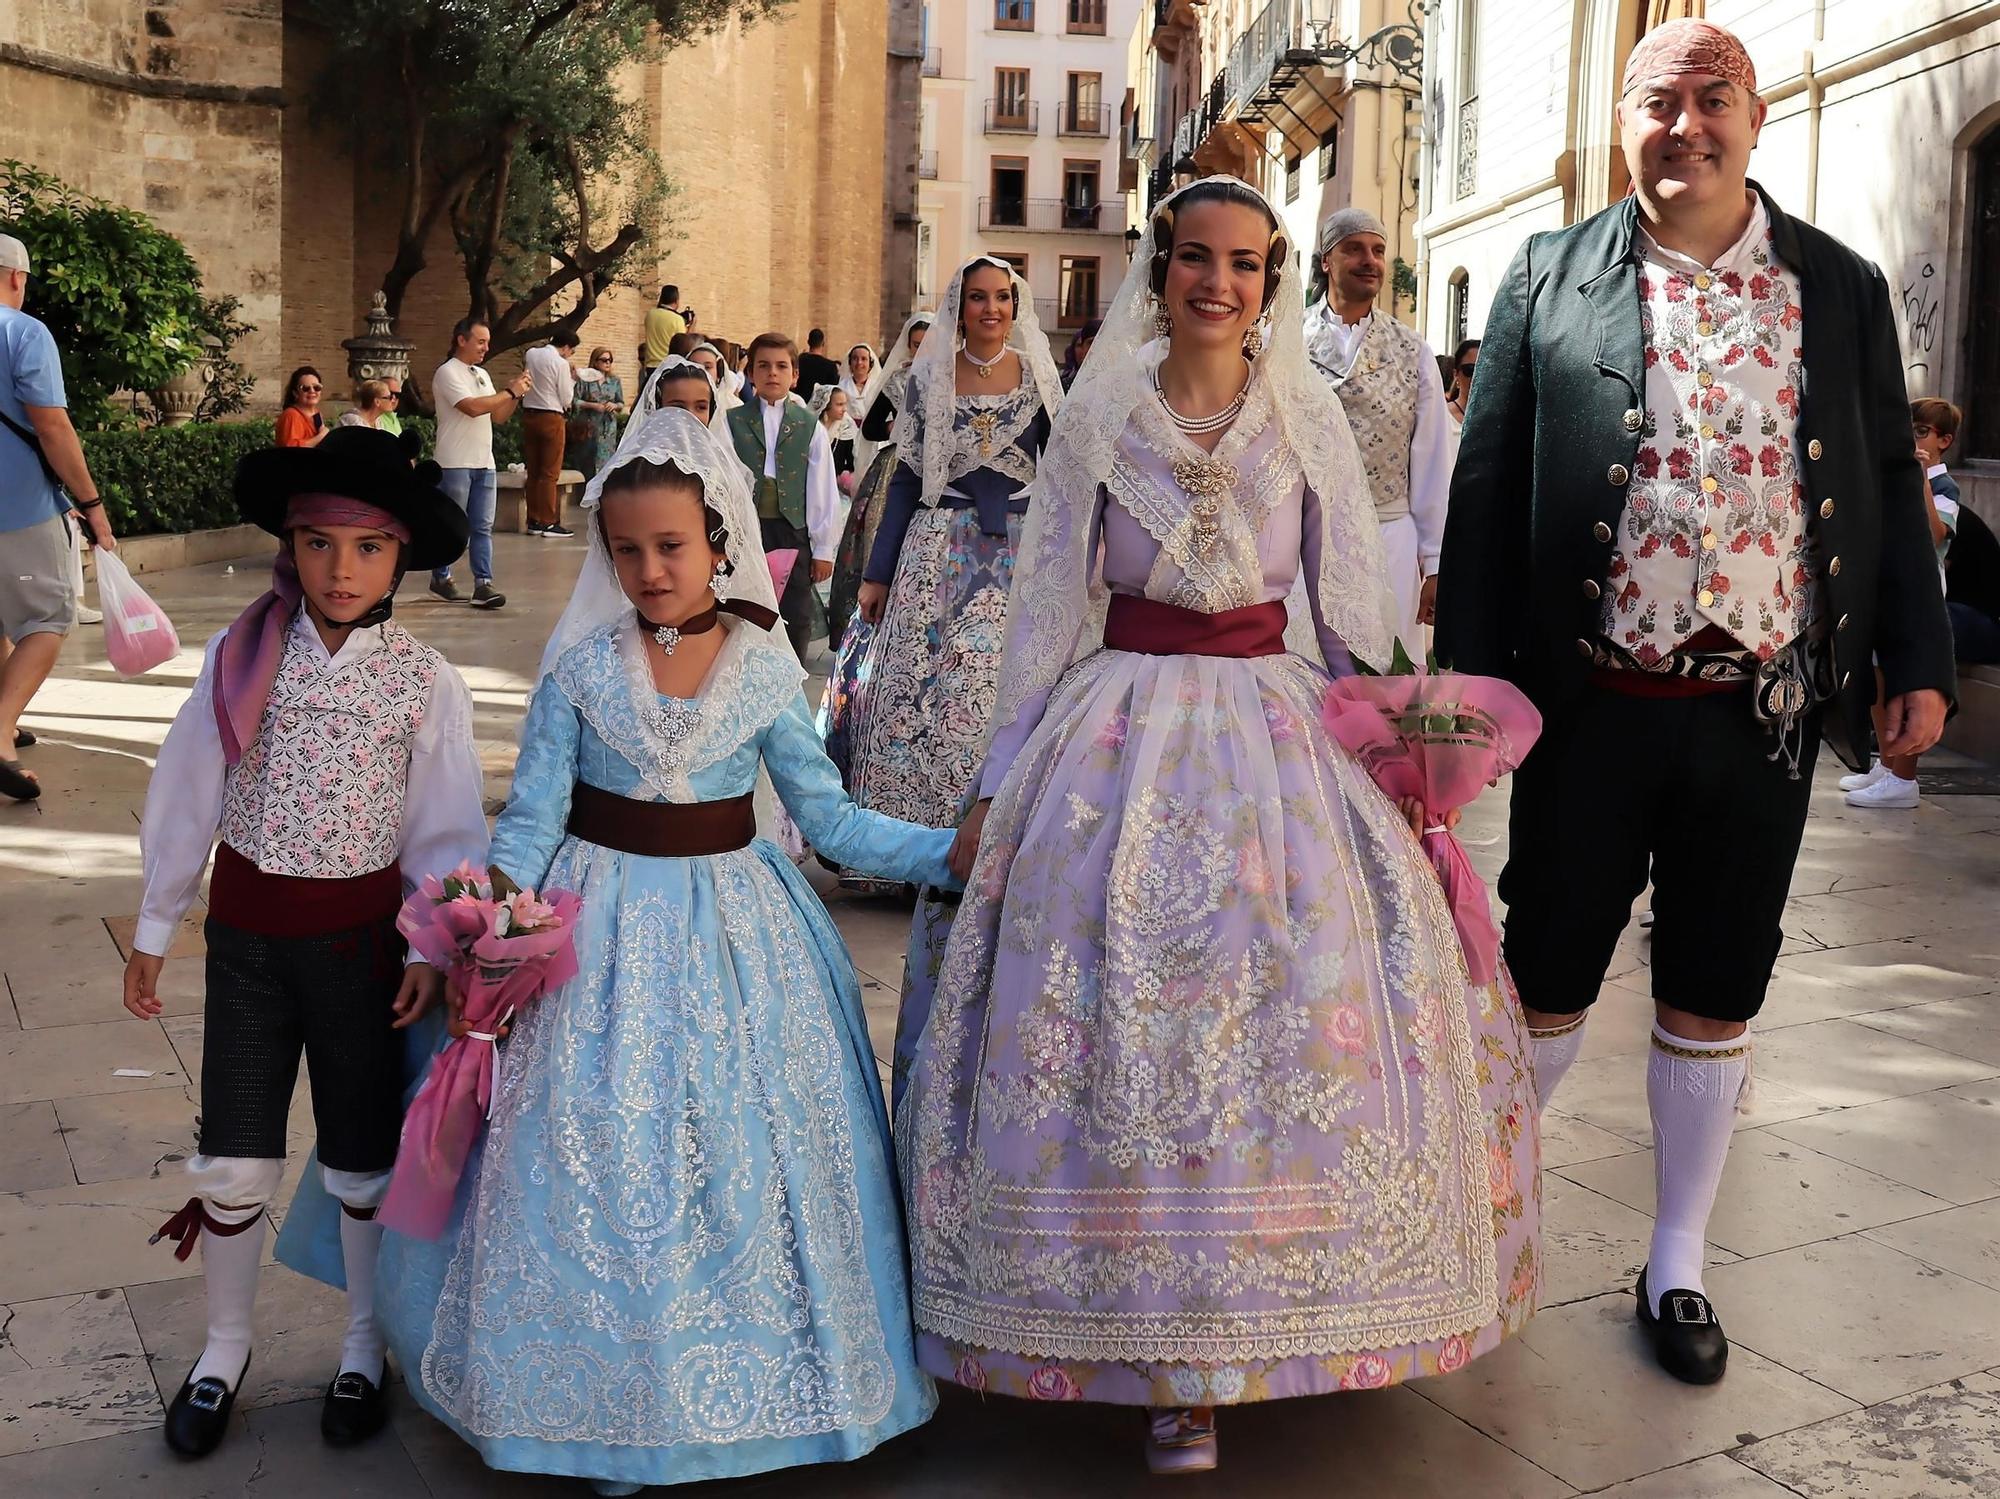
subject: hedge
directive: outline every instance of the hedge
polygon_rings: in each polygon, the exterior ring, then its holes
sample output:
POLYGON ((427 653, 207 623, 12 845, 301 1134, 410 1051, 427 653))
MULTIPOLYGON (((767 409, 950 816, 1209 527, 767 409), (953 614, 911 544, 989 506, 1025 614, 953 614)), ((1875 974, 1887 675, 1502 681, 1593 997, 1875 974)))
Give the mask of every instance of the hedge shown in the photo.
MULTIPOLYGON (((176 533, 240 524, 232 494, 232 476, 242 455, 274 444, 274 422, 266 418, 252 421, 87 431, 80 435, 90 470, 106 503, 109 518, 117 534, 176 533)), ((520 424, 508 422, 495 429, 495 458, 501 470, 521 461, 520 424)), ((434 423, 428 418, 411 417, 404 423, 422 433, 426 455, 434 448, 434 423)))

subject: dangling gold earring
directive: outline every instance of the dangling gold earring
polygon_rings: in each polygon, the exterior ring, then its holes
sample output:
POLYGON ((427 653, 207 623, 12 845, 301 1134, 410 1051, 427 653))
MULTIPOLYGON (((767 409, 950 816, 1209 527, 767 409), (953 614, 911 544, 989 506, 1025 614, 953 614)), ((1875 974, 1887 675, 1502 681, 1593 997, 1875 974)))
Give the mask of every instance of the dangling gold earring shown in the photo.
POLYGON ((1255 359, 1264 349, 1264 336, 1261 323, 1253 323, 1252 327, 1245 334, 1242 347, 1245 358, 1255 359))
POLYGON ((1164 301, 1156 299, 1153 315, 1153 327, 1156 334, 1161 337, 1170 336, 1173 326, 1171 316, 1164 301))

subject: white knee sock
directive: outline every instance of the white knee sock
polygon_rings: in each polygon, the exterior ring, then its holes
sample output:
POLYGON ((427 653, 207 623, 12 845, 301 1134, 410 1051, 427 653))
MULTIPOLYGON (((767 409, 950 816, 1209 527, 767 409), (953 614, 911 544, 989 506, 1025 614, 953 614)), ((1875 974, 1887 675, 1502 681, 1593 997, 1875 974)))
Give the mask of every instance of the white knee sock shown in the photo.
POLYGON ((1539 1105, 1544 1108, 1548 1107, 1559 1084, 1579 1054, 1588 1014, 1587 1010, 1561 1025, 1545 1029, 1529 1028, 1531 1068, 1535 1082, 1539 1105))
MULTIPOLYGON (((256 1220, 249 1228, 232 1235, 220 1235, 205 1226, 200 1234, 208 1312, 207 1342, 190 1378, 196 1380, 212 1377, 235 1389, 252 1348, 254 1303, 258 1286, 265 1229, 262 1206, 255 1208, 256 1220)), ((218 1210, 211 1205, 210 1214, 224 1221, 244 1221, 240 1211, 218 1210)))
POLYGON ((1702 1277, 1706 1226, 1723 1172, 1749 1064, 1750 1040, 1747 1034, 1721 1042, 1689 1041, 1654 1026, 1646 1081, 1654 1137, 1657 1207, 1647 1273, 1648 1292, 1657 1315, 1662 1293, 1673 1288, 1704 1292, 1702 1277))
POLYGON ((384 1339, 375 1315, 375 1271, 384 1228, 376 1218, 359 1219, 343 1210, 340 1227, 350 1318, 343 1340, 339 1372, 359 1372, 378 1384, 383 1377, 384 1339))

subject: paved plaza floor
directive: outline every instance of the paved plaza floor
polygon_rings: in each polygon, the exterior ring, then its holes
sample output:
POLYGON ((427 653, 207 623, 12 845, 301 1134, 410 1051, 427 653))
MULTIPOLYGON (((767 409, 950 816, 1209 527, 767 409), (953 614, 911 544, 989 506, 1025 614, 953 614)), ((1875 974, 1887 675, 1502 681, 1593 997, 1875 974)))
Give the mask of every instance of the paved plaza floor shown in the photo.
MULTIPOLYGON (((1823 765, 1793 893, 1783 956, 1757 1036, 1754 1092, 1713 1219, 1709 1286, 1736 1347, 1727 1380, 1707 1390, 1679 1386, 1652 1366, 1633 1322, 1630 1286, 1646 1251, 1654 1186, 1643 1080, 1650 1014, 1647 939, 1628 932, 1577 1063, 1544 1125, 1545 1305, 1524 1336, 1457 1375, 1390 1390, 1224 1411, 1219 1472, 1172 1485, 1190 1495, 1549 1498, 1583 1492, 1629 1499, 1921 1499, 2000 1494, 2000 798, 1940 795, 1903 814, 1847 810, 1823 765)), ((398 1390, 393 1428, 361 1449, 334 1453, 319 1441, 317 1401, 337 1355, 343 1298, 274 1265, 265 1272, 257 1349, 229 1441, 205 1463, 179 1463, 160 1442, 162 1408, 200 1349, 204 1316, 198 1270, 146 1237, 188 1195, 178 1165, 193 1149, 202 985, 198 910, 165 969, 162 1019, 140 1023, 120 1008, 120 970, 140 897, 138 821, 153 753, 194 678, 201 644, 264 585, 264 566, 240 561, 147 578, 182 632, 181 657, 140 681, 111 673, 98 629, 82 630, 26 721, 43 742, 25 755, 46 789, 39 804, 0 804, 0 1496, 76 1496, 560 1496, 586 1493, 576 1481, 493 1474, 398 1390)), ((948 1391, 934 1422, 852 1466, 783 1473, 694 1492, 795 1496, 1109 1496, 1149 1492, 1132 1411, 1075 1405, 1049 1409, 948 1391)), ((516 729, 545 633, 566 596, 582 545, 500 537, 497 559, 511 603, 496 615, 433 602, 413 579, 399 618, 460 665, 472 689, 491 798, 505 795, 516 729)), ((887 1058, 908 913, 896 904, 830 900, 865 978, 878 1057, 887 1058)), ((1489 877, 1502 857, 1503 797, 1477 807, 1465 831, 1489 877)), ((312 1137, 303 1083, 293 1115, 293 1177, 312 1137)), ((1729 850, 1717 842, 1716 919, 1729 920, 1729 850)))

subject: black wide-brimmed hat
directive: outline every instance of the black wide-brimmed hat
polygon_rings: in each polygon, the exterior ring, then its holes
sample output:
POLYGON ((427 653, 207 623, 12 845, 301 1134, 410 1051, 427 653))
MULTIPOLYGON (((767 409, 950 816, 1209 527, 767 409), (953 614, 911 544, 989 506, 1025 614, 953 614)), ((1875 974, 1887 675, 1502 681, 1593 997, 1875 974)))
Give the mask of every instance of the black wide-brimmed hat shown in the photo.
POLYGON ((234 481, 234 496, 244 520, 282 536, 289 502, 298 495, 331 494, 355 499, 385 511, 410 530, 411 540, 402 559, 404 571, 425 571, 448 565, 464 552, 470 535, 466 512, 437 486, 442 471, 431 461, 412 463, 421 443, 415 431, 397 435, 362 426, 337 427, 314 448, 269 448, 248 454, 238 464, 234 481))

